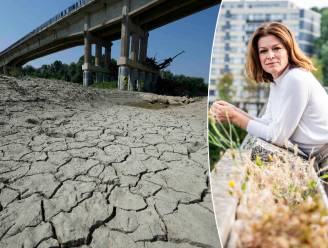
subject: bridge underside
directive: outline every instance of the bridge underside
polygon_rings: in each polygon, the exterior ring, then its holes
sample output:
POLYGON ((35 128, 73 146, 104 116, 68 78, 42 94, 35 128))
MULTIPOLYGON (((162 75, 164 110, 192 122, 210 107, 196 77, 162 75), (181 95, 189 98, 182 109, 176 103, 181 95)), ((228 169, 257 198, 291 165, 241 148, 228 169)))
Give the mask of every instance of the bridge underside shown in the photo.
POLYGON ((82 68, 84 72, 84 85, 88 85, 92 83, 92 75, 96 74, 96 80, 107 80, 108 64, 111 57, 111 48, 112 41, 120 39, 121 41, 120 58, 118 59, 119 71, 119 77, 118 86, 120 89, 137 90, 152 90, 159 72, 145 65, 147 54, 148 32, 159 27, 199 11, 215 5, 221 2, 217 0, 208 0, 204 1, 190 0, 179 1, 163 0, 152 0, 154 1, 140 0, 121 1, 113 0, 102 0, 100 1, 93 1, 83 7, 76 13, 72 14, 41 31, 28 39, 13 46, 0 53, 0 71, 6 71, 6 68, 15 67, 19 67, 30 61, 49 54, 80 45, 84 45, 84 64, 82 68), (91 58, 92 44, 95 44, 95 64, 91 64, 91 58))

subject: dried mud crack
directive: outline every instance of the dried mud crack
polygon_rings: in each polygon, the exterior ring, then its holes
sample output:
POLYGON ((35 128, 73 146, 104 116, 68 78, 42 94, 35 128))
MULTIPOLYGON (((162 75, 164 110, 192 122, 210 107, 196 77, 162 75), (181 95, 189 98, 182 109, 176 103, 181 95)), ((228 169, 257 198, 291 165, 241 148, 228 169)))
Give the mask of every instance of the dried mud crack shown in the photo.
POLYGON ((0 75, 0 247, 7 248, 23 247, 27 248, 70 247, 97 248, 107 247, 124 248, 158 248, 219 247, 219 242, 208 185, 206 131, 206 98, 195 101, 187 98, 167 97, 146 93, 112 91, 87 88, 61 81, 32 78, 18 79, 0 75))

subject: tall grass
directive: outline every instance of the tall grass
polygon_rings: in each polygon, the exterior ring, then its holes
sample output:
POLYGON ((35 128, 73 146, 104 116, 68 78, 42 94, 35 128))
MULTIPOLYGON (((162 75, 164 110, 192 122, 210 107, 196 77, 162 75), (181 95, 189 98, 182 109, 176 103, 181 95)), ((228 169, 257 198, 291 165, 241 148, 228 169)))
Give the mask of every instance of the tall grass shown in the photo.
POLYGON ((247 133, 246 131, 236 126, 229 121, 225 123, 216 122, 214 118, 209 114, 208 121, 208 134, 209 146, 210 166, 211 170, 213 169, 215 164, 220 158, 224 152, 228 149, 238 149, 247 133))

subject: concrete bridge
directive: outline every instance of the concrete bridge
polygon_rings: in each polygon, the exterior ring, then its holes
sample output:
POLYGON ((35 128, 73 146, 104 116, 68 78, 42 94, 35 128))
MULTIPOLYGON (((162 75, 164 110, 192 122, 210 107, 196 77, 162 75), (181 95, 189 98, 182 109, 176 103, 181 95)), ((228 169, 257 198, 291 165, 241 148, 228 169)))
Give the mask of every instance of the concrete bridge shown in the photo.
POLYGON ((118 88, 124 90, 151 90, 159 72, 145 64, 147 54, 148 32, 154 29, 189 15, 220 3, 222 0, 208 0, 204 1, 188 0, 173 1, 169 0, 80 0, 44 23, 0 53, 0 72, 7 73, 10 69, 20 67, 26 63, 37 58, 75 46, 84 45, 83 83, 86 87, 91 84, 95 73, 97 82, 105 79, 109 72, 108 67, 111 56, 111 49, 112 41, 121 39, 120 56, 118 60, 119 72, 118 88), (95 47, 95 63, 91 64, 92 47, 93 43, 95 47))

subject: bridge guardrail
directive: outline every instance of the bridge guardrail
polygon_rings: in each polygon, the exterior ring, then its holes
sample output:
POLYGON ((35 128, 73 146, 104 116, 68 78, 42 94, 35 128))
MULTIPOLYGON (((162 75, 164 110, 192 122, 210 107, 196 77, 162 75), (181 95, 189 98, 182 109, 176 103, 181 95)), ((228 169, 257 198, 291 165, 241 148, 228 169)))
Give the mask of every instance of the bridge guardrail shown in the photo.
POLYGON ((43 30, 51 25, 67 16, 93 1, 95 0, 79 0, 64 10, 54 16, 36 28, 26 35, 21 38, 17 41, 1 52, 0 51, 0 56, 4 53, 6 52, 20 43, 26 40, 34 35, 39 32, 43 30))

